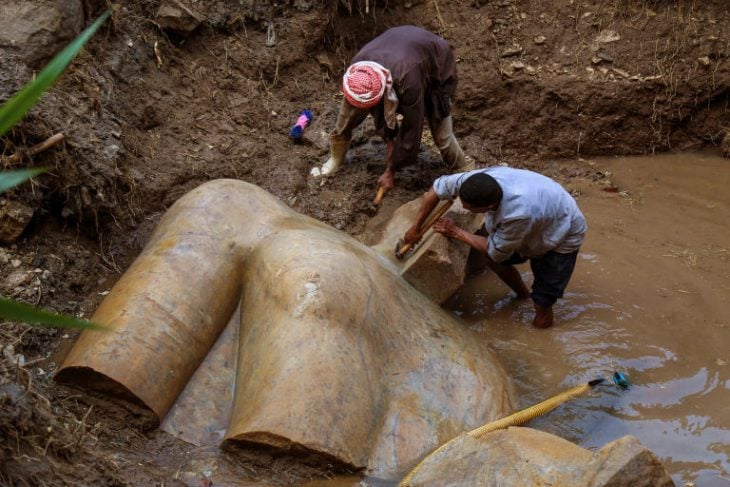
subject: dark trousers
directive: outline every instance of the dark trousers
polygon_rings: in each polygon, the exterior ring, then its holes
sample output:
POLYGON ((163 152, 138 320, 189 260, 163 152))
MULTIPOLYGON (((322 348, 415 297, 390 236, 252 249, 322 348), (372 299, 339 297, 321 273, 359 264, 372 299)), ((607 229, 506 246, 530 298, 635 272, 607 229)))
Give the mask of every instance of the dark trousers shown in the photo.
MULTIPOLYGON (((558 299, 563 297, 564 291, 572 275, 576 262, 578 251, 570 253, 560 253, 551 251, 540 257, 529 258, 534 279, 531 296, 535 303, 542 306, 552 306, 558 299)), ((516 253, 500 264, 509 265, 523 263, 529 259, 516 253)))

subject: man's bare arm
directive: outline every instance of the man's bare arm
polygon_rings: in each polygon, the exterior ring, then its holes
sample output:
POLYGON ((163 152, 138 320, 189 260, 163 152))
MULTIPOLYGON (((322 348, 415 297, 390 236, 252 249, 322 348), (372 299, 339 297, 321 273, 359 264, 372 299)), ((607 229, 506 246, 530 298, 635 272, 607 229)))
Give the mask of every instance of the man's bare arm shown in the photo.
POLYGON ((483 254, 487 255, 487 248, 488 242, 487 237, 476 235, 461 228, 448 218, 441 218, 432 227, 434 231, 440 233, 446 237, 455 239, 465 243, 483 254))
POLYGON ((414 244, 419 242, 423 236, 420 230, 426 220, 440 201, 433 188, 430 188, 428 192, 424 195, 423 200, 413 224, 406 232, 404 238, 404 243, 414 244))

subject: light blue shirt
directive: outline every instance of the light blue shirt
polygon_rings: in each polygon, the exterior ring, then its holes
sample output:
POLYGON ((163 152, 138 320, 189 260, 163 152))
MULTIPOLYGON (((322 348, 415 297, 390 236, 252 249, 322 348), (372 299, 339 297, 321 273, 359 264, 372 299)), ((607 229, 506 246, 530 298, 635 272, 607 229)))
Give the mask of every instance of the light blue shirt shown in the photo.
POLYGON ((439 199, 453 200, 458 197, 461 184, 471 175, 483 172, 493 177, 501 187, 503 196, 497 210, 486 213, 484 223, 488 236, 487 252, 490 258, 496 262, 501 262, 507 259, 515 252, 525 257, 539 257, 552 250, 561 253, 571 253, 579 249, 583 241, 587 227, 585 219, 572 196, 559 184, 546 176, 527 170, 497 166, 456 174, 443 176, 435 180, 433 188, 439 199))

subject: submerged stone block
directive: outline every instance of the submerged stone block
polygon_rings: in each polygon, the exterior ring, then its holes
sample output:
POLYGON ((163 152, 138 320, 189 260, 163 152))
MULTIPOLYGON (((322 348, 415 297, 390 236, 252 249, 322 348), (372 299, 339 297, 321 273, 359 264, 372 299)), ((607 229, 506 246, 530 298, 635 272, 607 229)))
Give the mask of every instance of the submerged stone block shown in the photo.
POLYGON ((674 485, 666 470, 653 454, 634 437, 626 436, 608 444, 595 454, 564 439, 541 431, 517 427, 491 432, 482 439, 476 439, 464 433, 444 448, 425 460, 416 472, 409 484, 413 487, 437 486, 526 485, 563 485, 575 487, 621 487, 625 486, 656 487, 666 487, 674 485))
POLYGON ((591 487, 618 487, 630 485, 634 487, 669 487, 675 485, 663 465, 651 451, 642 445, 636 437, 630 436, 625 436, 605 445, 592 459, 591 468, 584 477, 584 485, 591 487))

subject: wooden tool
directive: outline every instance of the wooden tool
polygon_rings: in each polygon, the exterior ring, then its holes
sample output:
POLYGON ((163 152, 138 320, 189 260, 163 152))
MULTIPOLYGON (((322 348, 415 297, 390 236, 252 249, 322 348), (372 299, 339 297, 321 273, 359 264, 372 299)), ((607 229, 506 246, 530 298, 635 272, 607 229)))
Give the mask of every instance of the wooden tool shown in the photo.
POLYGON ((374 205, 379 205, 383 197, 387 191, 385 187, 383 186, 379 186, 377 192, 376 196, 373 202, 374 205))
MULTIPOLYGON (((433 211, 422 225, 420 229, 420 234, 422 235, 437 221, 447 212, 452 205, 454 201, 446 201, 433 211)), ((412 249, 413 245, 409 243, 405 245, 401 239, 396 245, 395 254, 396 258, 403 259, 410 250, 412 249)))

